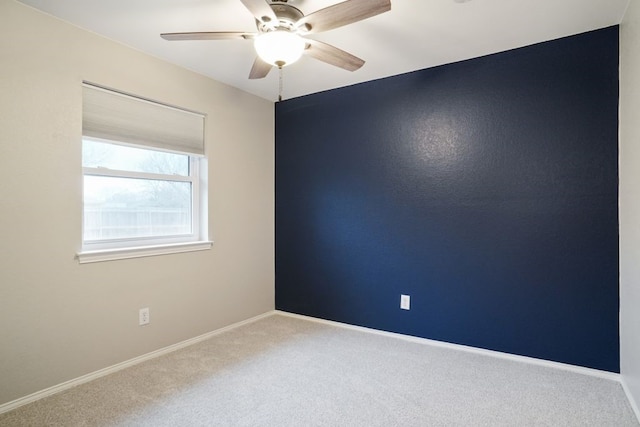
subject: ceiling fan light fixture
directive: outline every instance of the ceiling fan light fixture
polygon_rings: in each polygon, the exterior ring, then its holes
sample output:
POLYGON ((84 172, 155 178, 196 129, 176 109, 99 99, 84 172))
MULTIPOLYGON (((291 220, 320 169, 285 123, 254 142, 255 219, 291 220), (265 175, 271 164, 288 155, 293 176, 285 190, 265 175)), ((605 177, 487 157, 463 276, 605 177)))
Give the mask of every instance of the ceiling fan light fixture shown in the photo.
POLYGON ((265 62, 279 67, 289 65, 297 61, 301 56, 305 48, 306 43, 301 37, 294 33, 287 30, 276 30, 268 32, 262 34, 255 39, 254 46, 259 57, 265 62))

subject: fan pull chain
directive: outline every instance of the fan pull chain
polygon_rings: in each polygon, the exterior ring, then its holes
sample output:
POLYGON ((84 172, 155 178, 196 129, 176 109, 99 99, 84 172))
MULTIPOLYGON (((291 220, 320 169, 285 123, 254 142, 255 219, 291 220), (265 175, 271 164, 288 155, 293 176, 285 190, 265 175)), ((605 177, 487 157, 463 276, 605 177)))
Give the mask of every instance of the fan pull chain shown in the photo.
POLYGON ((281 65, 279 68, 279 92, 278 101, 282 101, 283 85, 283 68, 281 65))

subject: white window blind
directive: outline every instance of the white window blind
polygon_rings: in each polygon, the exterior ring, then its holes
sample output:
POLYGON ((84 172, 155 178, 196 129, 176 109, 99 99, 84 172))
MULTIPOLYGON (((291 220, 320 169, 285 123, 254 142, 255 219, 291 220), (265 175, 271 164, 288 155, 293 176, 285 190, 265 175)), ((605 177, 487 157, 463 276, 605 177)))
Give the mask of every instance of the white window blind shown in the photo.
POLYGON ((113 140, 165 150, 200 155, 204 155, 204 115, 157 103, 84 83, 83 88, 83 135, 101 139, 113 140))

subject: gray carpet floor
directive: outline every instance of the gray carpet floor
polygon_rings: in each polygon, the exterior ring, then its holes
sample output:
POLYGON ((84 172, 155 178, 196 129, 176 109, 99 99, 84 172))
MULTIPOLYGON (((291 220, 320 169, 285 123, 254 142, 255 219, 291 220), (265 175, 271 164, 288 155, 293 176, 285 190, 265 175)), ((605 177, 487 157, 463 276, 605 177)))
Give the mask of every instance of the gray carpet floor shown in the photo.
POLYGON ((618 382, 570 372, 417 343, 280 315, 273 315, 191 346, 137 365, 0 415, 0 425, 5 426, 617 426, 639 426, 618 382))

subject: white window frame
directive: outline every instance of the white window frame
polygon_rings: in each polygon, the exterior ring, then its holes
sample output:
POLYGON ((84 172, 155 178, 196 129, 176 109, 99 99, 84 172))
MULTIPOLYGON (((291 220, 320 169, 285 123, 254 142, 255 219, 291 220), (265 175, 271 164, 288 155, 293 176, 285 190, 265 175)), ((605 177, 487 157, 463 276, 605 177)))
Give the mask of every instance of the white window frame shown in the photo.
MULTIPOLYGON (((111 239, 98 241, 84 241, 84 199, 82 205, 82 240, 81 249, 77 254, 78 263, 88 263, 175 253, 198 251, 210 249, 213 243, 207 239, 207 217, 206 176, 207 172, 206 158, 201 150, 199 155, 195 152, 182 151, 182 147, 177 150, 160 148, 151 141, 147 146, 146 141, 124 141, 85 134, 83 117, 83 139, 91 140, 104 143, 127 146, 152 151, 174 152, 189 157, 189 176, 169 175, 153 173, 118 170, 100 167, 82 167, 82 177, 91 176, 117 177, 139 179, 148 179, 179 182, 190 182, 192 191, 191 204, 191 233, 177 236, 161 236, 134 238, 111 239)), ((123 94, 84 83, 85 87, 91 90, 101 90, 116 96, 132 97, 131 95, 123 94)), ((138 101, 150 103, 162 109, 163 105, 142 99, 138 101)), ((89 110, 93 114, 95 118, 95 110, 89 110)), ((169 109, 177 107, 164 106, 169 109)), ((187 110, 177 110, 184 111, 190 114, 187 110)), ((152 121, 154 116, 149 116, 152 121)), ((83 116, 85 111, 83 106, 83 116)))

